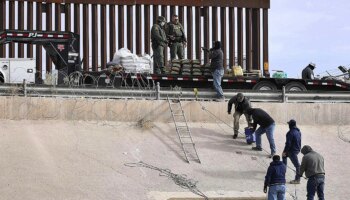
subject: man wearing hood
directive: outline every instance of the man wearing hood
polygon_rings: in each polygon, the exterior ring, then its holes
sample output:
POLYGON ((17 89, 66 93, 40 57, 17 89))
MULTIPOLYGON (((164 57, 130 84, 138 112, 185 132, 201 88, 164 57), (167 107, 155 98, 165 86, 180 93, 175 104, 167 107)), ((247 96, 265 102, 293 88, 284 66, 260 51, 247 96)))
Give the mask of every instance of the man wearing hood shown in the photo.
POLYGON ((211 60, 211 64, 210 64, 212 72, 213 80, 213 86, 216 91, 217 95, 216 94, 217 101, 225 101, 223 91, 221 85, 222 78, 224 74, 223 59, 223 52, 221 49, 221 43, 220 41, 216 41, 214 42, 213 43, 213 48, 212 48, 209 50, 202 48, 205 52, 209 53, 209 57, 211 60))
POLYGON ((313 150, 310 146, 306 145, 301 149, 301 153, 305 156, 303 156, 300 168, 300 177, 303 177, 302 176, 305 171, 305 174, 308 179, 307 186, 307 200, 313 200, 316 192, 318 196, 319 200, 324 200, 324 191, 325 177, 324 162, 324 158, 318 153, 314 151, 313 150))
POLYGON ((314 74, 313 70, 315 69, 316 65, 314 63, 310 63, 308 66, 303 69, 302 74, 302 79, 314 79, 314 74))
POLYGON ((264 191, 266 194, 267 190, 267 187, 269 187, 268 196, 268 200, 285 200, 285 196, 286 188, 285 184, 286 182, 285 176, 286 170, 286 166, 280 160, 280 156, 278 155, 274 155, 273 158, 273 162, 271 162, 269 167, 268 168, 267 173, 265 177, 264 187, 264 191))
POLYGON ((296 172, 295 179, 289 182, 292 184, 300 184, 300 176, 299 178, 300 170, 300 164, 298 160, 298 154, 300 153, 301 145, 301 133, 299 129, 298 129, 296 125, 296 120, 292 119, 288 122, 287 122, 289 126, 289 130, 286 135, 286 141, 284 150, 282 154, 283 159, 283 163, 287 166, 287 158, 288 156, 296 169, 296 172))
POLYGON ((251 122, 251 117, 246 113, 247 109, 251 107, 251 104, 249 98, 245 97, 242 93, 238 93, 238 94, 234 96, 229 100, 228 105, 228 114, 232 114, 231 113, 232 106, 234 103, 235 111, 233 115, 234 119, 234 132, 233 139, 236 139, 238 135, 239 127, 239 120, 242 114, 246 115, 245 116, 249 127, 251 122))

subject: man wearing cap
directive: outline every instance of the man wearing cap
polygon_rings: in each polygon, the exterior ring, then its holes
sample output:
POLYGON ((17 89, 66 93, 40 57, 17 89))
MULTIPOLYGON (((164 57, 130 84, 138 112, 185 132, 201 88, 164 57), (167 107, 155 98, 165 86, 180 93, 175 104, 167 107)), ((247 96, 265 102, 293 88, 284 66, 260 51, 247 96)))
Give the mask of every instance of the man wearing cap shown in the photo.
POLYGON ((296 170, 295 180, 290 181, 291 184, 300 184, 300 175, 299 177, 300 171, 300 164, 298 160, 298 154, 300 153, 301 145, 301 133, 299 129, 298 129, 296 125, 296 121, 292 118, 291 120, 287 122, 289 126, 289 130, 286 135, 286 141, 284 149, 282 154, 283 162, 287 167, 287 160, 288 156, 289 158, 293 164, 296 170))
POLYGON ((164 48, 165 48, 167 44, 167 40, 166 35, 163 29, 164 26, 166 22, 165 18, 162 16, 158 16, 157 19, 157 24, 152 25, 151 34, 152 48, 153 52, 154 66, 154 72, 160 74, 164 72, 164 48))
POLYGON ((286 166, 280 160, 280 156, 278 155, 274 155, 272 159, 273 159, 273 162, 271 162, 266 174, 264 184, 264 193, 267 193, 267 187, 269 187, 268 196, 268 200, 285 200, 285 196, 286 188, 285 184, 286 182, 285 176, 286 172, 286 166))
POLYGON ((183 27, 179 21, 179 19, 178 15, 174 14, 172 17, 172 21, 167 24, 166 29, 166 33, 168 37, 169 41, 170 52, 171 56, 171 60, 175 60, 177 54, 179 60, 184 58, 184 48, 186 47, 187 41, 183 27))
POLYGON ((239 120, 242 114, 244 114, 248 124, 248 128, 250 125, 251 121, 252 121, 250 116, 246 113, 247 109, 251 107, 251 104, 249 98, 245 97, 242 93, 238 93, 238 94, 234 96, 229 100, 228 105, 228 114, 231 114, 232 106, 234 103, 235 111, 233 115, 234 121, 234 132, 233 139, 236 139, 238 135, 239 127, 239 120))
POLYGON ((252 147, 252 150, 257 151, 262 151, 262 146, 261 135, 265 133, 269 142, 270 146, 271 154, 269 157, 273 157, 274 156, 276 152, 276 148, 274 140, 274 136, 275 122, 273 118, 266 112, 263 110, 259 108, 248 108, 247 110, 247 114, 252 117, 253 120, 252 127, 255 132, 256 138, 256 147, 252 147), (258 129, 256 129, 258 124, 260 125, 258 129))
POLYGON ((303 69, 302 74, 302 79, 314 79, 314 73, 313 71, 316 67, 317 66, 313 63, 311 63, 303 69))
POLYGON ((307 187, 307 200, 313 200, 316 192, 319 200, 324 200, 324 192, 325 178, 324 159, 320 154, 314 151, 313 150, 309 145, 304 145, 302 149, 301 148, 301 153, 305 156, 303 156, 300 168, 300 176, 301 178, 304 172, 305 172, 306 177, 308 178, 307 187))

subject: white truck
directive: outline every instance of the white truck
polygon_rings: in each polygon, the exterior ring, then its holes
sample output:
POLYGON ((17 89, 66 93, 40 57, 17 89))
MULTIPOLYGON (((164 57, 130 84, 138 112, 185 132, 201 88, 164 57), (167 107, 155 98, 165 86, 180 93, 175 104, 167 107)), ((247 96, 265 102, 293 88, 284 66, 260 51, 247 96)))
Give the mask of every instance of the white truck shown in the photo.
POLYGON ((36 60, 32 58, 0 58, 0 83, 23 83, 24 78, 25 79, 27 83, 35 83, 36 64, 36 60))

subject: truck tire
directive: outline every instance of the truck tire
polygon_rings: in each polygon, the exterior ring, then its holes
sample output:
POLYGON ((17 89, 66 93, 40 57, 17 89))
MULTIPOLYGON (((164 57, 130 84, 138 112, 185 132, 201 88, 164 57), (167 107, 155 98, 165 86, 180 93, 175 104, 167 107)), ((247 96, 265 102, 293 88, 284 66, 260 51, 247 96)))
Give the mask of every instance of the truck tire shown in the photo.
POLYGON ((254 84, 253 90, 262 91, 275 91, 277 90, 277 86, 273 83, 269 81, 260 81, 262 82, 258 82, 255 86, 254 84))
POLYGON ((285 87, 286 91, 299 91, 299 92, 303 91, 307 91, 306 87, 301 83, 299 82, 292 82, 288 83, 285 87))

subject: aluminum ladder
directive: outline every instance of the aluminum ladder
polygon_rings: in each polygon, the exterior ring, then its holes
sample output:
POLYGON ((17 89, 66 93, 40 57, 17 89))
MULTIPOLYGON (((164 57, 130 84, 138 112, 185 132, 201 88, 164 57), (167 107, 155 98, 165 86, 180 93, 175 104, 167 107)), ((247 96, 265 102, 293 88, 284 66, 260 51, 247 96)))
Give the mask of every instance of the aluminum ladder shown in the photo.
POLYGON ((190 129, 189 129, 185 114, 184 113, 182 105, 180 99, 172 99, 172 100, 167 97, 168 102, 171 113, 175 126, 178 137, 183 151, 185 156, 185 159, 189 164, 190 160, 198 161, 196 162, 201 163, 192 138, 190 129))

